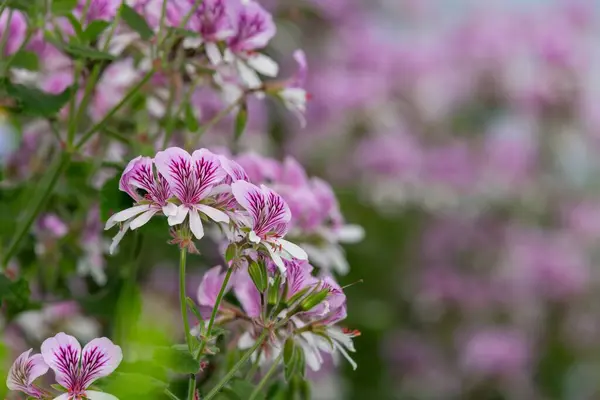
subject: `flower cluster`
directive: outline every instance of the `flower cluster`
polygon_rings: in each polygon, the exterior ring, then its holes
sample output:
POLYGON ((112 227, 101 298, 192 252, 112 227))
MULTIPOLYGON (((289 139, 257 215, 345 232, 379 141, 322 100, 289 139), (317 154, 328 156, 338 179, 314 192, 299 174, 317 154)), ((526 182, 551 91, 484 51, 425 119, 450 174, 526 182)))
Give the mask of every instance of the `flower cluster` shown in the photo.
POLYGON ((116 397, 107 393, 88 389, 96 380, 110 375, 119 365, 122 359, 121 347, 115 345, 107 338, 98 338, 91 341, 82 349, 77 339, 64 333, 59 333, 55 336, 47 339, 41 344, 41 354, 31 355, 32 349, 27 350, 17 358, 10 369, 7 379, 7 385, 10 390, 23 392, 36 399, 45 399, 55 395, 37 386, 34 381, 50 369, 54 370, 56 381, 64 393, 53 398, 57 400, 79 400, 84 398, 91 400, 116 400, 116 397))
MULTIPOLYGON (((262 365, 273 363, 281 353, 286 342, 291 339, 301 350, 307 366, 314 371, 318 371, 324 362, 323 353, 336 357, 342 354, 355 369, 357 365, 347 353, 355 350, 351 339, 361 334, 357 331, 350 331, 339 327, 338 323, 346 318, 346 297, 342 289, 332 276, 318 278, 312 275, 313 267, 306 261, 285 261, 287 280, 280 285, 276 267, 271 261, 259 260, 251 262, 250 268, 237 271, 232 278, 233 283, 225 289, 232 290, 241 306, 241 310, 231 303, 221 303, 218 316, 220 323, 224 324, 242 321, 244 333, 238 339, 237 346, 241 349, 249 349, 265 329, 269 332, 268 340, 261 344, 260 354, 252 356, 262 365), (267 282, 277 282, 272 287, 267 282)), ((197 301, 201 306, 213 308, 219 291, 225 278, 225 274, 221 272, 221 267, 217 266, 206 272, 198 289, 197 301)), ((203 326, 195 331, 200 335, 205 331, 203 326)))

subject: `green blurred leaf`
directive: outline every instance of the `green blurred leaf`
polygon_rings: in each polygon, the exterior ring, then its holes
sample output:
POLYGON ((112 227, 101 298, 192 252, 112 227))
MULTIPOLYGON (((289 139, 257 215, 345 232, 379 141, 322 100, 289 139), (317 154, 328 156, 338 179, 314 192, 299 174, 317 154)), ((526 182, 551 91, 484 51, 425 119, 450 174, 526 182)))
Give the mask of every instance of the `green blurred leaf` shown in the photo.
POLYGON ((17 104, 15 111, 29 116, 52 117, 60 111, 69 100, 74 91, 74 87, 69 87, 59 94, 55 95, 49 94, 34 88, 23 85, 11 83, 7 78, 0 78, 0 91, 4 91, 9 96, 16 100, 17 104))
POLYGON ((190 132, 194 132, 194 133, 198 132, 198 131, 200 127, 198 120, 195 115, 192 108, 191 102, 188 102, 185 107, 185 121, 186 127, 190 132))
POLYGON ((64 51, 73 57, 77 59, 85 59, 101 61, 106 60, 114 60, 116 57, 109 53, 98 50, 92 47, 86 45, 73 43, 70 43, 62 46, 63 51, 64 51))
MULTIPOLYGON (((246 400, 253 391, 255 389, 255 385, 245 380, 234 378, 230 382, 227 386, 223 388, 219 394, 214 399, 221 400, 246 400)), ((264 400, 265 398, 260 392, 254 399, 260 400, 264 400)))
POLYGON ((13 55, 13 58, 11 64, 12 67, 26 69, 32 71, 39 71, 39 62, 37 54, 26 50, 21 50, 13 55))
POLYGON ((143 17, 139 14, 132 8, 124 3, 121 7, 121 16, 124 21, 128 26, 139 34, 143 40, 149 40, 155 34, 143 17))
POLYGON ((66 392, 69 390, 59 384, 51 384, 50 386, 55 390, 59 391, 60 392, 66 392))
POLYGON ((13 281, 1 273, 0 275, 0 301, 4 304, 6 315, 10 319, 21 312, 31 308, 33 305, 30 301, 30 290, 28 282, 23 277, 13 281))
POLYGON ((329 293, 328 289, 323 289, 317 292, 309 294, 305 299, 303 299, 300 305, 303 311, 308 311, 310 310, 325 300, 329 293))
POLYGON ((98 386, 104 391, 115 396, 120 400, 132 400, 152 398, 161 395, 168 385, 167 383, 146 375, 134 373, 125 373, 117 372, 95 383, 98 386))
POLYGON ((127 194, 119 190, 119 183, 120 177, 116 176, 108 181, 102 186, 100 193, 100 208, 101 220, 104 222, 108 220, 112 214, 131 206, 131 200, 127 194))
POLYGON ((192 374, 198 373, 200 369, 200 364, 187 349, 183 350, 175 347, 163 347, 155 350, 153 359, 160 364, 164 365, 164 367, 179 373, 192 374))
POLYGON ((102 20, 94 20, 88 24, 81 37, 84 42, 91 43, 97 41, 98 37, 111 25, 109 22, 102 20))
POLYGON ((252 261, 248 268, 248 272, 257 289, 260 293, 264 293, 268 286, 268 276, 266 266, 264 262, 260 262, 252 261))
POLYGON ((83 31, 82 26, 78 19, 74 16, 72 12, 66 13, 66 17, 69 21, 75 33, 75 34, 78 38, 82 38, 83 34, 83 31))
POLYGON ((77 5, 77 0, 53 0, 51 3, 51 10, 53 15, 66 15, 72 12, 77 5))
POLYGON ((201 322, 204 320, 203 319, 198 308, 196 304, 190 297, 186 297, 186 302, 187 306, 192 312, 199 322, 201 322))
POLYGON ((247 103, 243 102, 241 105, 239 110, 236 116, 235 122, 234 133, 234 140, 237 141, 242 135, 246 127, 248 118, 248 114, 247 103))

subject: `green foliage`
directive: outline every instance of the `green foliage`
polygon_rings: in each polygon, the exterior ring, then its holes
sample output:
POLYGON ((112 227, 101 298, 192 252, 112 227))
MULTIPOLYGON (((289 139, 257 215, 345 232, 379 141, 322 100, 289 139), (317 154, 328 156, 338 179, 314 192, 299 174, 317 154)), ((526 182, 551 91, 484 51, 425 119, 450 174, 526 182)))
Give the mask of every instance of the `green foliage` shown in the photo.
POLYGON ((308 311, 315 307, 325 300, 329 293, 328 289, 322 289, 316 292, 311 293, 302 300, 300 304, 300 308, 304 311, 308 311))
POLYGON ((51 8, 52 14, 57 15, 66 15, 72 12, 72 10, 77 6, 77 0, 52 0, 51 4, 51 8))
POLYGON ((36 305, 30 301, 30 290, 28 282, 22 277, 14 281, 2 274, 0 274, 0 301, 4 306, 5 314, 10 320, 19 313, 32 308, 36 305))
MULTIPOLYGON (((70 43, 62 46, 62 50, 73 57, 75 59, 84 59, 98 61, 102 61, 113 60, 116 58, 112 54, 98 50, 90 46, 85 45, 76 43, 70 43)), ((81 36, 85 35, 81 31, 81 36)))
POLYGON ((185 374, 197 374, 200 369, 199 361, 195 359, 193 355, 186 348, 182 350, 180 346, 176 347, 175 346, 155 349, 153 359, 159 364, 175 372, 185 374))
MULTIPOLYGON (((220 393, 214 399, 221 400, 246 400, 253 391, 255 389, 255 385, 245 380, 239 379, 232 379, 228 385, 222 389, 220 393)), ((266 398, 260 394, 254 398, 259 400, 263 400, 266 398)))
POLYGON ((120 177, 116 176, 108 181, 102 186, 100 193, 100 210, 101 220, 105 221, 109 219, 111 215, 123 209, 131 206, 131 199, 127 194, 119 190, 119 183, 120 177))
POLYGON ((289 382, 297 376, 303 377, 305 372, 305 358, 303 350, 297 345, 292 336, 286 340, 284 347, 283 359, 284 361, 284 374, 287 382, 289 382))
POLYGON ((57 95, 52 95, 34 88, 19 84, 15 84, 11 82, 6 78, 0 78, 0 92, 15 100, 16 104, 10 108, 14 111, 28 116, 39 117, 53 117, 66 105, 70 98, 72 93, 75 91, 74 87, 69 87, 61 93, 57 95))
POLYGON ((268 273, 264 262, 260 262, 252 261, 248 268, 248 272, 258 291, 262 293, 266 291, 268 287, 268 273))
POLYGON ((39 62, 37 54, 33 52, 25 50, 21 50, 14 54, 11 63, 12 67, 24 69, 32 71, 39 71, 39 62))
POLYGON ((148 40, 155 35, 153 31, 142 16, 137 13, 134 9, 127 5, 123 3, 121 7, 121 16, 123 20, 129 27, 138 33, 143 40, 148 40))
POLYGON ((235 119, 234 134, 234 140, 237 141, 241 137, 245 130, 247 124, 248 118, 248 112, 247 103, 243 102, 240 107, 237 114, 235 119))

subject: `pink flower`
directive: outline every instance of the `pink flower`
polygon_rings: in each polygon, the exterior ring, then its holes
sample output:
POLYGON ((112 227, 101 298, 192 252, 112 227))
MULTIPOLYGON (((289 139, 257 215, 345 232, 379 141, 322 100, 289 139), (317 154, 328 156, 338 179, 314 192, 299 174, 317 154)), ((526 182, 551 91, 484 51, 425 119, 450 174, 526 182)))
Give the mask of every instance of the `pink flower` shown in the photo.
POLYGON ((39 220, 37 225, 39 230, 41 234, 48 234, 55 238, 61 238, 65 236, 68 232, 68 227, 57 215, 52 213, 48 213, 43 215, 39 220))
MULTIPOLYGON (((225 277, 225 272, 221 273, 222 267, 220 266, 215 266, 207 271, 204 275, 197 291, 197 300, 200 305, 213 308, 216 302, 216 299, 221 288, 225 277)), ((231 286, 230 282, 225 290, 228 291, 231 286)))
POLYGON ((38 354, 30 356, 32 349, 29 349, 21 354, 14 362, 9 371, 6 383, 9 389, 15 391, 20 391, 25 393, 29 396, 39 399, 43 397, 43 392, 33 384, 34 380, 43 375, 47 372, 49 368, 44 361, 41 355, 38 354))
POLYGON ((86 389, 97 379, 110 375, 118 366, 122 359, 122 352, 120 347, 114 344, 107 338, 98 338, 91 341, 83 349, 75 337, 60 333, 55 336, 44 341, 41 346, 41 351, 44 362, 55 372, 56 381, 69 391, 54 400, 78 400, 84 397, 91 400, 118 400, 115 396, 105 393, 86 389))
POLYGON ((246 269, 239 271, 236 275, 234 286, 234 292, 243 309, 249 317, 256 318, 260 316, 262 308, 261 305, 261 295, 246 269))
POLYGON ((165 216, 169 217, 176 214, 177 210, 176 206, 168 201, 172 194, 170 186, 165 178, 160 172, 154 173, 152 158, 139 156, 129 162, 122 175, 119 186, 119 189, 127 193, 136 201, 136 205, 132 207, 119 212, 111 216, 106 223, 105 230, 109 229, 118 223, 124 223, 120 231, 114 238, 110 248, 111 255, 128 229, 134 230, 145 224, 156 214, 162 211, 165 216), (139 194, 140 190, 144 194, 139 194))
POLYGON ((6 41, 4 49, 4 55, 7 56, 16 53, 20 48, 25 40, 27 31, 27 22, 24 16, 20 11, 5 9, 0 16, 0 41, 6 41), (7 38, 5 39, 2 37, 6 32, 7 38))
POLYGON ((300 121, 302 127, 306 127, 306 120, 305 116, 308 97, 305 88, 307 73, 307 64, 305 52, 301 50, 297 50, 292 54, 298 65, 298 71, 286 84, 284 88, 280 91, 278 93, 284 104, 291 112, 295 114, 300 121))
POLYGON ((169 216, 168 220, 170 227, 183 223, 189 214, 189 228, 197 239, 201 239, 204 235, 204 230, 200 216, 200 212, 217 222, 229 223, 229 216, 222 211, 201 202, 208 200, 211 193, 225 178, 226 172, 221 166, 218 156, 206 149, 197 150, 191 155, 181 148, 172 147, 157 153, 155 159, 155 163, 160 174, 164 176, 170 186, 173 193, 181 203, 177 208, 177 212, 169 216))
POLYGON ((114 18, 122 2, 121 0, 79 0, 74 12, 77 17, 81 18, 83 12, 88 4, 86 12, 86 21, 90 22, 99 19, 110 21, 114 18))
POLYGON ((251 242, 262 245, 269 253, 272 259, 279 269, 281 273, 285 275, 285 266, 280 256, 290 255, 294 258, 303 260, 308 259, 305 251, 295 244, 283 239, 289 229, 291 217, 291 213, 287 204, 280 195, 263 185, 260 188, 248 182, 239 180, 231 184, 232 192, 238 202, 249 214, 250 220, 248 226, 250 230, 248 238, 251 242))

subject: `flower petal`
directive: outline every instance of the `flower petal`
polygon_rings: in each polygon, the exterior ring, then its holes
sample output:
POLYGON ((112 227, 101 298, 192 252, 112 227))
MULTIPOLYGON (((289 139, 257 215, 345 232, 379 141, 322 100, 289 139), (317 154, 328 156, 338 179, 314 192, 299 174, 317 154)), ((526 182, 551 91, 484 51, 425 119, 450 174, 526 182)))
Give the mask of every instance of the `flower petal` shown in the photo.
POLYGON ((121 240, 129 229, 130 222, 125 222, 119 231, 114 237, 110 245, 109 250, 109 254, 113 254, 121 240))
POLYGON ((188 213, 190 214, 189 223, 190 229, 191 231, 197 239, 201 239, 204 235, 204 231, 203 226, 201 219, 197 210, 193 209, 188 213))
POLYGON ((224 156, 218 156, 222 167, 233 181, 242 180, 248 181, 250 180, 246 172, 242 166, 236 162, 224 156))
POLYGON ((261 239, 262 238, 258 237, 254 231, 253 229, 248 235, 248 239, 252 242, 257 244, 260 243, 261 239))
POLYGON ((47 339, 41 344, 41 353, 44 361, 55 373, 56 381, 63 386, 68 389, 74 388, 77 382, 79 373, 79 364, 81 349, 80 345, 76 338, 61 332, 55 336, 47 339))
POLYGON ((266 206, 266 197, 260 188, 246 181, 236 181, 231 184, 232 192, 237 202, 250 213, 255 223, 260 220, 260 217, 266 206))
POLYGON ((223 62, 223 58, 221 53, 218 47, 215 43, 211 42, 209 42, 205 44, 205 51, 208 58, 212 65, 216 66, 222 63, 223 62))
MULTIPOLYGON (((214 307, 218 294, 225 278, 225 274, 221 272, 221 266, 217 266, 208 270, 204 275, 198 288, 197 295, 198 303, 203 306, 214 307)), ((230 284, 228 284, 226 291, 229 289, 230 284)))
POLYGON ((188 207, 184 205, 180 205, 177 210, 176 214, 172 215, 168 217, 168 222, 169 226, 172 226, 177 225, 183 223, 183 222, 187 216, 189 211, 188 207))
POLYGON ((251 68, 242 61, 236 62, 237 69, 241 79, 246 85, 250 89, 257 89, 261 87, 262 83, 257 73, 251 68))
POLYGON ((163 214, 168 217, 177 215, 178 209, 178 207, 174 204, 169 202, 163 207, 162 208, 163 214))
POLYGON ((244 271, 240 271, 234 284, 234 291, 236 296, 244 310, 250 317, 255 318, 261 315, 261 297, 254 283, 245 269, 244 271))
POLYGON ((113 395, 107 393, 95 391, 86 391, 86 398, 90 400, 119 400, 118 398, 113 395))
POLYGON ((136 216, 151 208, 149 204, 143 204, 145 205, 140 205, 129 208, 112 215, 107 221, 105 226, 105 230, 112 228, 116 223, 125 221, 136 216))
POLYGON ((353 224, 349 224, 341 227, 337 230, 337 237, 340 242, 345 243, 355 243, 359 242, 364 239, 365 233, 363 226, 353 224))
POLYGON ((97 379, 110 375, 118 366, 122 360, 122 352, 120 347, 114 344, 110 339, 104 337, 91 340, 83 349, 81 357, 81 368, 80 383, 85 389, 97 379))
POLYGON ((278 241, 282 248, 294 258, 301 260, 307 260, 308 256, 306 252, 299 246, 295 244, 284 239, 279 239, 279 241, 278 241))
POLYGON ((21 391, 26 393, 31 396, 37 396, 38 390, 32 386, 33 381, 48 371, 49 367, 43 360, 42 356, 38 354, 30 356, 32 349, 29 349, 21 354, 14 362, 8 373, 6 382, 7 386, 10 390, 21 391))
POLYGON ((188 152, 178 147, 172 147, 163 151, 159 151, 156 155, 154 160, 157 170, 166 180, 175 196, 184 203, 193 200, 196 190, 196 181, 194 169, 192 162, 192 158, 188 152))
POLYGON ((68 393, 64 393, 60 395, 59 396, 54 398, 53 400, 70 400, 70 394, 68 393))
POLYGON ((198 194, 199 200, 207 196, 211 191, 213 187, 219 183, 225 178, 226 174, 225 170, 221 166, 218 156, 208 150, 203 148, 195 151, 192 155, 192 161, 196 169, 198 186, 198 194))
POLYGON ((278 268, 282 276, 285 277, 287 272, 285 265, 282 259, 278 253, 272 249, 270 245, 268 244, 264 246, 268 251, 273 262, 278 268))
POLYGON ((205 205, 199 205, 198 204, 197 209, 209 217, 214 221, 217 222, 229 223, 230 219, 228 215, 221 211, 215 208, 205 205))
POLYGON ((247 57, 246 60, 249 66, 261 74, 265 76, 272 77, 276 77, 278 73, 279 69, 278 65, 274 60, 267 56, 263 54, 259 53, 254 53, 247 57))
POLYGON ((134 230, 142 226, 148 222, 158 211, 157 209, 150 209, 134 219, 130 224, 130 230, 134 230))

